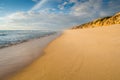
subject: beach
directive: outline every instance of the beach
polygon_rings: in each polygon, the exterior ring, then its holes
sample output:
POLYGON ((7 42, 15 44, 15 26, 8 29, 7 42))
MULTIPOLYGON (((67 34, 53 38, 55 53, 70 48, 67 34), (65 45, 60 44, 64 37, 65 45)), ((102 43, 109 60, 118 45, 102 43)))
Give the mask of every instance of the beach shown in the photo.
POLYGON ((0 80, 8 75, 13 74, 13 73, 18 71, 32 63, 32 62, 44 54, 44 53, 43 49, 53 40, 61 34, 60 32, 58 33, 54 33, 54 34, 43 37, 42 37, 35 39, 29 40, 25 42, 10 46, 9 46, 5 48, 0 49, 0 80))
MULTIPOLYGON (((14 74, 2 80, 120 80, 120 33, 120 25, 111 25, 113 26, 99 27, 95 28, 79 29, 68 30, 64 31, 62 35, 54 40, 50 43, 49 43, 47 47, 44 48, 42 56, 41 56, 34 61, 28 66, 14 74)), ((33 56, 31 57, 35 56, 36 58, 41 51, 40 45, 38 45, 40 46, 34 45, 39 43, 39 41, 35 42, 32 41, 32 42, 25 46, 21 46, 21 48, 16 48, 16 49, 19 54, 19 51, 23 53, 25 53, 20 57, 24 58, 23 56, 27 57, 21 62, 20 61, 18 66, 20 66, 22 64, 26 64, 27 61, 32 58, 29 57, 33 56), (28 49, 31 51, 27 52, 27 51, 23 49, 23 47, 28 48, 28 46, 32 46, 28 49), (37 54, 29 56, 28 58, 28 55, 33 52, 37 53, 37 54)), ((8 66, 6 70, 4 66, 3 64, 3 68, 0 70, 5 70, 5 71, 10 70, 8 66)), ((15 58, 17 57, 15 56, 11 59, 17 60, 15 59, 19 60, 19 58, 15 58)), ((14 47, 9 50, 15 52, 15 49, 14 47)), ((8 53, 8 54, 3 54, 3 56, 6 55, 12 55, 8 53)))

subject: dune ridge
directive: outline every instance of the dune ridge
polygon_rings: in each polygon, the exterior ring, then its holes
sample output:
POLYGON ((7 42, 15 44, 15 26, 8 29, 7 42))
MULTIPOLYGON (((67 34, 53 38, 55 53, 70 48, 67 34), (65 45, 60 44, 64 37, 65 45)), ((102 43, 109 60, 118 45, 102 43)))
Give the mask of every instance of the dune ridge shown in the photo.
POLYGON ((72 29, 76 29, 89 28, 99 27, 112 25, 115 24, 120 24, 120 12, 116 13, 116 14, 112 16, 108 16, 103 18, 99 18, 90 22, 79 25, 72 28, 72 29))

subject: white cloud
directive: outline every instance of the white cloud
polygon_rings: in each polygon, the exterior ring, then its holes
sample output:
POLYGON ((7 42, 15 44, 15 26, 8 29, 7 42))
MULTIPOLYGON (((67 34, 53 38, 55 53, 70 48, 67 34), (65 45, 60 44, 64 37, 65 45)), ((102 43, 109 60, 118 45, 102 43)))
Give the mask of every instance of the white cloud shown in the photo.
POLYGON ((38 2, 35 6, 31 8, 30 12, 33 11, 40 9, 48 0, 42 0, 38 2))
MULTIPOLYGON (((70 10, 69 13, 65 14, 64 12, 57 12, 59 13, 49 12, 50 10, 54 11, 57 9, 53 8, 46 8, 42 10, 39 11, 39 9, 49 0, 42 0, 40 1, 34 6, 33 7, 30 11, 26 12, 16 12, 7 16, 6 16, 2 18, 0 18, 0 24, 3 26, 0 26, 0 29, 52 29, 50 30, 57 29, 63 29, 69 27, 71 27, 75 25, 80 24, 84 22, 89 21, 93 19, 101 16, 105 16, 109 14, 109 16, 111 11, 112 13, 112 10, 106 11, 104 11, 102 7, 103 6, 102 3, 104 1, 100 0, 82 0, 83 2, 76 0, 70 0, 69 2, 65 2, 60 5, 59 7, 62 11, 64 8, 64 6, 70 3, 75 3, 75 4, 72 8, 68 9, 70 10), (37 13, 36 11, 37 9, 37 13)), ((116 3, 114 3, 113 6, 108 6, 114 9, 117 9, 114 7, 116 3)), ((37 1, 39 0, 35 0, 33 1, 37 1)), ((111 4, 110 2, 109 4, 111 4)), ((106 8, 104 9, 106 10, 106 8)))
POLYGON ((68 2, 64 2, 63 4, 58 5, 58 8, 61 10, 63 10, 66 4, 67 6, 68 2))
POLYGON ((61 14, 63 13, 59 14, 51 13, 52 14, 48 13, 40 13, 42 12, 38 13, 18 12, 16 13, 14 13, 10 15, 3 18, 5 22, 4 23, 4 27, 8 27, 7 26, 12 29, 14 26, 19 29, 21 27, 23 29, 52 29, 50 30, 57 29, 62 29, 72 26, 76 25, 76 24, 81 22, 78 22, 82 19, 78 17, 70 14, 69 15, 65 14, 61 14))
POLYGON ((90 0, 83 2, 77 2, 75 1, 77 0, 70 0, 73 2, 76 2, 76 3, 75 6, 72 7, 71 13, 77 16, 86 16, 90 15, 88 16, 95 15, 96 12, 100 12, 99 11, 101 7, 102 0, 90 0))

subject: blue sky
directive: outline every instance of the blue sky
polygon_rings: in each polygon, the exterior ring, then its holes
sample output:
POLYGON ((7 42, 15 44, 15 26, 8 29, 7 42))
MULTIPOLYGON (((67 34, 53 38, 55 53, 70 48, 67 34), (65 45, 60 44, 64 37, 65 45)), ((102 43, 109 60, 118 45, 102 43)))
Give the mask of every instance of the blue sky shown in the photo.
POLYGON ((32 1, 33 0, 0 0, 0 7, 3 8, 0 13, 0 16, 2 16, 6 14, 8 14, 19 11, 28 11, 31 7, 32 9, 32 5, 33 6, 37 3, 32 1))
POLYGON ((109 16, 114 14, 115 13, 120 11, 120 4, 119 6, 120 0, 0 0, 0 30, 7 29, 7 30, 25 29, 45 29, 57 29, 59 30, 71 27, 82 23, 87 22, 100 17, 109 16))

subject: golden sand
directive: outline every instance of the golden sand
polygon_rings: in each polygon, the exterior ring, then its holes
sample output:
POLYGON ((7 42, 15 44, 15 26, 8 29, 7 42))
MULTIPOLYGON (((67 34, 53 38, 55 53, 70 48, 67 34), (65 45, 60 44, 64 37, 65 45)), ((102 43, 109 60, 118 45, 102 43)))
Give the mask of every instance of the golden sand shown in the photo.
POLYGON ((47 48, 44 51, 44 55, 34 62, 28 67, 19 72, 8 79, 9 80, 120 80, 120 25, 113 25, 115 26, 107 27, 102 27, 89 29, 85 29, 69 30, 65 31, 62 36, 61 36, 49 44, 47 48))

